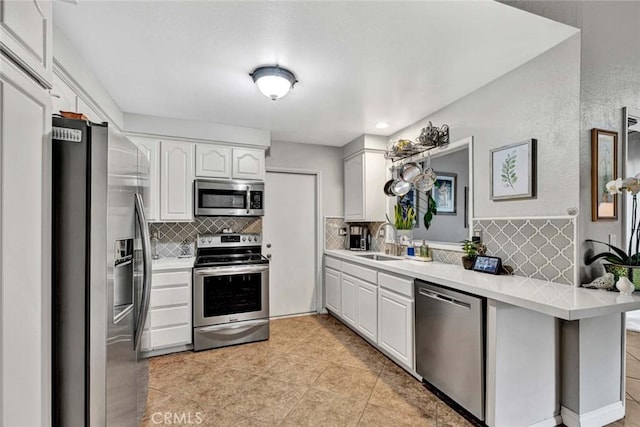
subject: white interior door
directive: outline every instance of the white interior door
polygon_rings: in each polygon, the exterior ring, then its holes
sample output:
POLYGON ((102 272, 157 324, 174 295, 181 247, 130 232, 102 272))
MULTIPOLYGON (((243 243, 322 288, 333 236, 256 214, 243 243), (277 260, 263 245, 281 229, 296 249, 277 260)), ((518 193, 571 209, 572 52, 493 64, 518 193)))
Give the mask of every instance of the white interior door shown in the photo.
POLYGON ((267 171, 265 182, 265 214, 263 220, 263 255, 271 255, 270 272, 270 317, 316 312, 316 217, 317 213, 316 198, 316 175, 293 173, 271 172, 267 171))

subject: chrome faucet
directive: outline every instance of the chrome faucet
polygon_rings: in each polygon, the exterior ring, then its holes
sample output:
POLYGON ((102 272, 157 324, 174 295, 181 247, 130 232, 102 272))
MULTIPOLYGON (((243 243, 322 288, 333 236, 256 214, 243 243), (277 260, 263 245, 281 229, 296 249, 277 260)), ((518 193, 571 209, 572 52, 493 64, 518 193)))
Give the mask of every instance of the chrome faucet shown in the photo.
POLYGON ((398 238, 398 234, 397 229, 395 225, 389 221, 388 221, 381 223, 376 232, 376 236, 378 234, 381 228, 386 226, 390 226, 394 232, 393 245, 393 254, 391 255, 398 255, 399 249, 401 246, 399 243, 398 238))

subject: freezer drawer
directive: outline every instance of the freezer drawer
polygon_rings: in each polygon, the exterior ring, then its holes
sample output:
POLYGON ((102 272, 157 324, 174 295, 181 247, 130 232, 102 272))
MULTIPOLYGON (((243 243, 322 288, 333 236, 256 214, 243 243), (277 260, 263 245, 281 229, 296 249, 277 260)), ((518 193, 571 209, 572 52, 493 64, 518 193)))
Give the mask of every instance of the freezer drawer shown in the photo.
POLYGON ((415 281, 416 370, 424 379, 447 395, 479 419, 484 421, 485 411, 485 382, 484 341, 486 300, 421 281, 415 281))

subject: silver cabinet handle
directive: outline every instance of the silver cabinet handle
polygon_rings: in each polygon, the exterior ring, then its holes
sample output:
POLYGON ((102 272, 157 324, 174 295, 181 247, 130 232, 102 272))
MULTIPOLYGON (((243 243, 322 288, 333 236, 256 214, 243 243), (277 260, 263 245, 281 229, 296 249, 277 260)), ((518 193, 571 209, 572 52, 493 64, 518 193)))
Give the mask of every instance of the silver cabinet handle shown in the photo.
POLYGON ((422 288, 419 289, 419 294, 423 296, 443 302, 451 304, 463 308, 468 309, 472 308, 470 304, 456 299, 447 295, 443 294, 433 291, 422 288))
POLYGON ((246 191, 246 213, 249 214, 250 212, 250 204, 251 200, 250 195, 251 186, 247 186, 246 191))
POLYGON ((267 248, 271 248, 272 244, 271 246, 271 243, 267 243, 266 246, 267 248))

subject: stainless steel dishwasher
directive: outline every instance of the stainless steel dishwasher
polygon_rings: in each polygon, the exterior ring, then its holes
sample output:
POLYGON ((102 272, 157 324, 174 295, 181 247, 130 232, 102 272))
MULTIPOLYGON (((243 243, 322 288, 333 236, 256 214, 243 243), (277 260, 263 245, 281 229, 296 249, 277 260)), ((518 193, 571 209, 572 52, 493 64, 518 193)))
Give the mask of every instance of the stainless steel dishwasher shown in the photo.
POLYGON ((437 388, 480 420, 484 420, 485 412, 485 376, 484 341, 486 300, 429 283, 417 280, 415 284, 415 293, 416 371, 429 383, 437 388))

